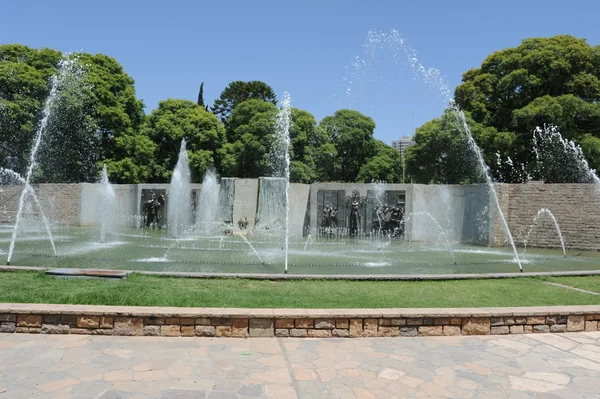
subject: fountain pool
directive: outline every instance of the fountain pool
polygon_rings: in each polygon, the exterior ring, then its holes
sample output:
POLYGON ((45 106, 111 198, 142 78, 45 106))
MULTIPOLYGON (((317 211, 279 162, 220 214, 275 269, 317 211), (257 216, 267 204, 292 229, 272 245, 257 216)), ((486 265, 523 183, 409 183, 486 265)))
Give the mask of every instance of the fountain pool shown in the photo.
MULTIPOLYGON (((97 243, 97 230, 93 228, 77 227, 54 227, 53 231, 57 254, 56 258, 43 230, 28 233, 27 237, 21 237, 13 256, 13 265, 32 266, 161 271, 220 273, 284 273, 284 254, 283 241, 279 239, 280 245, 274 247, 272 236, 250 236, 249 240, 265 263, 261 264, 245 241, 234 235, 205 237, 194 234, 174 240, 165 230, 141 229, 123 229, 108 243, 97 243)), ((289 274, 435 274, 517 272, 518 267, 510 248, 495 248, 467 245, 456 245, 453 249, 457 265, 443 244, 431 243, 406 242, 401 240, 317 238, 307 244, 306 237, 290 237, 288 260, 289 274)), ((553 250, 529 248, 521 259, 525 272, 585 270, 598 270, 600 254, 593 252, 567 251, 567 259, 563 258, 562 250, 553 250)), ((12 232, 11 226, 5 225, 0 228, 0 262, 5 262, 12 232)))

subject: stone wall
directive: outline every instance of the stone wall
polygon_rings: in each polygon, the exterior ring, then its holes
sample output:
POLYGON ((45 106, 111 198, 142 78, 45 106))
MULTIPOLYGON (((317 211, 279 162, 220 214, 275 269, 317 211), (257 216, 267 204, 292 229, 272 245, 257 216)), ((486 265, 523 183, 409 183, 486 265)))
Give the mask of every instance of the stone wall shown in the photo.
MULTIPOLYGON (((581 184, 552 184, 529 183, 515 185, 497 184, 496 188, 500 205, 504 212, 517 245, 521 247, 540 208, 548 208, 555 216, 562 231, 567 249, 600 250, 600 193, 595 185, 581 184)), ((486 185, 457 186, 388 184, 386 190, 397 190, 405 192, 406 216, 414 212, 426 212, 432 215, 448 233, 449 239, 454 242, 501 246, 507 245, 505 233, 494 203, 486 185)), ((46 215, 53 223, 88 225, 94 220, 96 184, 41 184, 34 187, 46 215)), ((308 231, 307 226, 314 232, 318 224, 320 212, 317 199, 319 190, 338 190, 350 195, 355 188, 365 197, 374 186, 370 184, 316 183, 311 185, 292 185, 290 200, 291 206, 291 228, 295 235, 308 231)), ((253 227, 258 201, 258 179, 235 179, 234 226, 241 217, 247 217, 253 227)), ((120 220, 129 225, 136 225, 131 221, 141 214, 141 189, 169 189, 167 184, 150 185, 114 185, 118 195, 120 220)), ((551 219, 544 215, 529 234, 528 247, 560 248, 560 241, 551 219)), ((0 186, 0 223, 14 223, 22 186, 0 186)), ((435 241, 439 239, 439 229, 420 215, 408 220, 406 226, 406 239, 418 241, 435 241)), ((25 217, 40 218, 37 206, 31 202, 25 210, 25 217)), ((198 193, 202 185, 194 184, 192 188, 198 193)))
POLYGON ((315 338, 348 337, 352 338, 373 337, 457 336, 462 335, 496 335, 590 331, 598 331, 600 319, 600 306, 578 306, 522 308, 455 309, 253 309, 154 308, 72 305, 17 304, 1 306, 0 311, 0 333, 86 334, 93 335, 190 337, 284 337, 315 338))
MULTIPOLYGON (((33 188, 47 218, 54 223, 65 224, 79 224, 80 214, 79 210, 80 188, 80 184, 41 184, 39 185, 34 185, 33 188)), ((0 223, 14 223, 18 209, 20 196, 23 186, 19 185, 13 186, 2 186, 0 194, 0 223)), ((25 217, 29 217, 40 218, 39 209, 33 200, 27 196, 25 211, 25 217)))
MULTIPOLYGON (((516 244, 522 246, 527 234, 532 227, 533 221, 540 209, 547 208, 553 213, 560 227, 567 248, 587 250, 600 250, 600 193, 594 184, 555 184, 529 183, 527 184, 501 184, 497 186, 500 202, 516 244)), ((546 215, 538 219, 537 225, 533 227, 528 239, 528 246, 552 248, 560 248, 560 240, 554 225, 550 218, 546 215)), ((499 218, 496 214, 494 237, 494 245, 506 245, 505 235, 499 218)))

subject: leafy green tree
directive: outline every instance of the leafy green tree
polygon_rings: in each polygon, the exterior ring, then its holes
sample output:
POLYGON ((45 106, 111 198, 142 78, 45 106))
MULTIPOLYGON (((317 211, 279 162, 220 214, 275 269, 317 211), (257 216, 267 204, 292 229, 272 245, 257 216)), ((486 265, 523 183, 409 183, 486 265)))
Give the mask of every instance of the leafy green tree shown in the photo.
MULTIPOLYGON (((483 172, 480 167, 476 156, 461 125, 452 110, 447 109, 441 118, 434 119, 417 128, 414 138, 414 143, 405 149, 405 162, 406 172, 412 179, 414 183, 428 184, 432 183, 441 184, 453 184, 474 183, 483 181, 483 172)), ((478 139, 487 135, 493 137, 495 132, 494 128, 487 128, 480 124, 475 123, 471 118, 467 116, 467 122, 474 137, 478 139)), ((492 163, 488 159, 488 164, 492 163)))
POLYGON ((327 116, 321 121, 320 125, 327 133, 336 150, 339 165, 334 168, 335 174, 328 177, 332 180, 351 182, 356 181, 361 168, 372 156, 376 155, 377 149, 376 143, 373 137, 375 124, 373 120, 357 111, 343 109, 335 112, 333 116, 327 116))
POLYGON ((253 99, 260 100, 276 105, 276 97, 272 88, 264 82, 258 81, 251 81, 247 82, 239 81, 233 81, 225 88, 218 99, 216 99, 211 109, 213 113, 219 117, 229 131, 229 120, 235 107, 242 102, 253 99))
POLYGON ((56 71, 57 66, 62 56, 60 52, 48 49, 36 50, 20 45, 2 45, 0 49, 0 166, 11 168, 17 172, 23 174, 29 162, 29 151, 44 101, 49 91, 48 81, 56 71))
MULTIPOLYGON (((91 160, 123 159, 128 155, 117 145, 119 137, 135 134, 143 118, 143 103, 135 97, 133 81, 115 60, 102 54, 77 53, 70 56, 77 59, 84 72, 81 76, 80 92, 65 90, 57 104, 62 104, 48 128, 48 143, 63 147, 62 151, 54 151, 50 148, 42 149, 43 160, 40 164, 42 181, 87 181, 94 178, 95 173, 80 173, 84 170, 89 171, 88 164, 91 160), (91 144, 97 145, 96 154, 90 154, 91 144), (51 136, 60 131, 61 137, 51 136), (53 168, 49 163, 59 163, 53 168)), ((2 45, 0 49, 0 136, 0 165, 11 167, 20 173, 24 172, 35 131, 39 124, 44 103, 49 93, 51 77, 55 74, 63 55, 58 51, 47 49, 36 50, 20 45, 2 45)))
POLYGON ((590 167, 596 171, 600 170, 600 138, 597 137, 590 134, 585 134, 580 140, 580 144, 584 155, 587 160, 590 167))
POLYGON ((154 168, 154 162, 157 146, 151 139, 142 134, 133 134, 129 135, 123 135, 115 139, 115 146, 123 156, 116 158, 105 159, 108 174, 112 183, 123 184, 132 184, 143 183, 151 181, 154 168))
POLYGON ((199 91, 197 102, 197 105, 203 108, 208 111, 208 107, 209 106, 205 105, 204 96, 204 88, 203 90, 204 83, 202 82, 200 86, 199 91))
POLYGON ((495 52, 486 58, 480 68, 469 70, 463 76, 463 83, 455 89, 455 99, 461 108, 471 112, 474 121, 503 130, 509 130, 513 125, 513 112, 528 105, 537 98, 545 96, 555 97, 570 94, 587 102, 598 102, 600 98, 600 46, 592 47, 585 40, 566 35, 547 38, 524 39, 520 46, 495 52))
POLYGON ((402 182, 402 158, 400 153, 395 149, 376 139, 375 143, 376 147, 376 155, 368 159, 366 163, 360 168, 357 178, 357 182, 369 183, 375 181, 384 181, 388 183, 398 183, 402 182))
POLYGON ((313 115, 306 111, 294 108, 292 108, 292 118, 290 130, 291 149, 290 150, 291 163, 290 172, 290 181, 300 183, 309 183, 319 180, 328 180, 329 175, 335 170, 332 166, 335 165, 335 158, 337 154, 326 133, 321 127, 317 126, 317 122, 313 115))
MULTIPOLYGON (((534 174, 537 167, 533 146, 533 131, 537 125, 552 124, 557 125, 564 138, 580 141, 587 133, 600 138, 600 46, 590 46, 585 40, 566 35, 547 38, 525 39, 518 47, 510 48, 493 53, 484 60, 480 68, 469 70, 463 76, 463 83, 455 89, 455 100, 463 110, 469 111, 474 121, 495 129, 504 136, 500 141, 510 141, 510 151, 505 147, 491 147, 497 139, 479 142, 487 155, 497 150, 508 158, 508 151, 514 163, 526 168, 526 173, 534 174)), ((491 164, 494 174, 507 176, 509 172, 499 170, 502 166, 491 164)), ((507 181, 520 181, 521 174, 513 174, 507 181)))
MULTIPOLYGON (((220 167, 217 151, 225 144, 225 132, 223 126, 215 116, 193 102, 188 100, 169 99, 160 102, 158 107, 148 116, 141 130, 142 134, 150 139, 156 146, 151 182, 168 182, 177 161, 181 140, 186 139, 192 179, 195 183, 201 181, 207 169, 212 166, 220 167)), ((151 148, 144 143, 145 148, 151 148)))
POLYGON ((251 178, 269 175, 269 161, 268 156, 273 143, 274 124, 277 113, 277 108, 273 103, 253 99, 242 102, 235 107, 229 121, 228 142, 218 151, 222 161, 221 166, 221 175, 251 178))

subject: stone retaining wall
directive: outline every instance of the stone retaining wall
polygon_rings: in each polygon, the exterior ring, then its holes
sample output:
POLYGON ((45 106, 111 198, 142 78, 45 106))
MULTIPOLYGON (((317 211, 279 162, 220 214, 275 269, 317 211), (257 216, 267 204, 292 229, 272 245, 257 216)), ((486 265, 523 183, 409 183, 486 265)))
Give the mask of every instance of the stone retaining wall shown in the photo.
POLYGON ((390 337, 492 335, 575 332, 580 331, 599 331, 600 306, 580 306, 529 308, 441 309, 350 309, 346 310, 256 309, 149 308, 65 305, 42 305, 17 304, 0 306, 0 332, 7 333, 76 334, 129 336, 208 337, 296 337, 300 338, 363 337, 390 337))
MULTIPOLYGON (((600 250, 600 193, 595 184, 555 184, 530 183, 526 184, 498 184, 497 188, 499 200, 515 242, 518 246, 522 246, 527 235, 539 210, 543 208, 549 209, 556 218, 562 232, 567 249, 600 250)), ((549 217, 545 215, 539 219, 537 225, 533 229, 528 239, 528 246, 548 248, 560 248, 560 240, 553 223, 549 217)), ((500 219, 496 216, 493 243, 497 246, 506 245, 506 239, 500 219)))

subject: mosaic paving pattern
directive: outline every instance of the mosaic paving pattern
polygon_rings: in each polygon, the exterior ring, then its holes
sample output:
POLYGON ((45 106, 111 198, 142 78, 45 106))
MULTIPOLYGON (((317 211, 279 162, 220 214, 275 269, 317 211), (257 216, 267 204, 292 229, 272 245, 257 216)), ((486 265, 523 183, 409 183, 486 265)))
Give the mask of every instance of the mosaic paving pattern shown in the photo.
POLYGON ((587 333, 539 334, 500 337, 494 336, 353 339, 201 338, 66 336, 0 334, 0 398, 205 398, 278 398, 425 398, 600 398, 600 332, 587 333))

